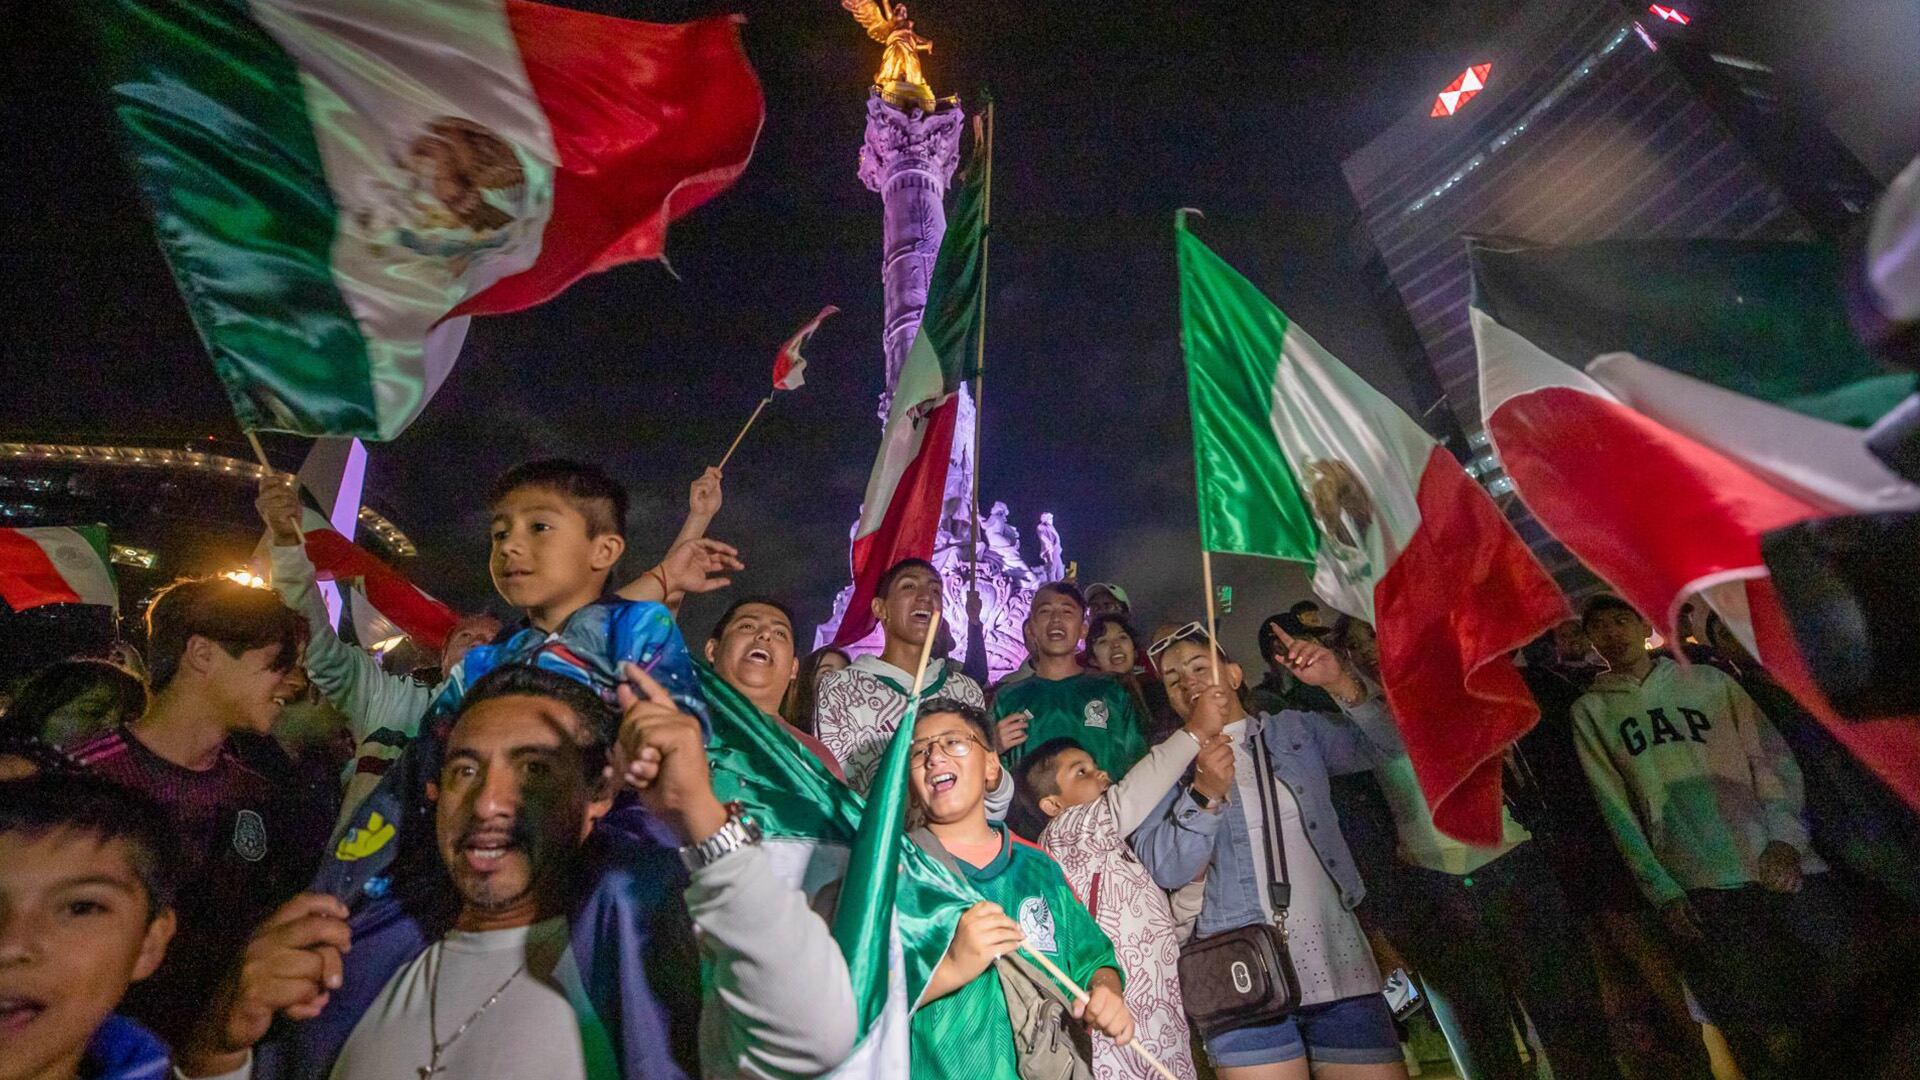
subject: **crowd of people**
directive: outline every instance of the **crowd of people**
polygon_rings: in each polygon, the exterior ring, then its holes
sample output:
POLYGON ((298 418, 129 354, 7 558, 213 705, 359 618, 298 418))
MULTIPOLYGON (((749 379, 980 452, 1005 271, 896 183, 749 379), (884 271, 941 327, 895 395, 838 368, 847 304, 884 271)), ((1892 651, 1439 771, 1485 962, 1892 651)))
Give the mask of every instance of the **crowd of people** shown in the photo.
POLYGON ((705 534, 723 502, 717 471, 694 481, 686 525, 657 564, 625 576, 628 493, 596 466, 543 460, 510 469, 488 493, 492 581, 511 616, 464 616, 427 666, 400 673, 336 633, 302 545, 300 499, 288 480, 265 480, 256 505, 270 538, 270 590, 219 579, 178 581, 146 605, 141 649, 59 662, 10 692, 0 724, 0 1080, 93 1078, 814 1077, 842 1067, 862 1037, 849 965, 832 929, 836 888, 771 857, 752 819, 715 793, 701 663, 852 792, 870 794, 901 724, 911 722, 905 836, 975 896, 909 1006, 911 1076, 1136 1078, 1209 1075, 1228 1080, 1388 1080, 1409 1075, 1405 1020, 1424 1006, 1470 1080, 1900 1075, 1917 1060, 1903 1001, 1920 889, 1912 816, 1782 692, 1711 614, 1662 644, 1641 612, 1606 594, 1516 657, 1542 719, 1507 755, 1501 843, 1472 847, 1438 830, 1382 689, 1372 627, 1305 601, 1259 624, 1257 683, 1201 620, 1142 621, 1122 585, 1048 582, 1033 594, 1022 668, 989 687, 941 654, 942 575, 917 558, 888 569, 872 605, 885 642, 877 654, 801 650, 793 609, 773 595, 735 599, 692 658, 674 617, 684 596, 728 587, 741 552, 705 534), (1073 985, 1025 960, 1043 954, 1073 985))

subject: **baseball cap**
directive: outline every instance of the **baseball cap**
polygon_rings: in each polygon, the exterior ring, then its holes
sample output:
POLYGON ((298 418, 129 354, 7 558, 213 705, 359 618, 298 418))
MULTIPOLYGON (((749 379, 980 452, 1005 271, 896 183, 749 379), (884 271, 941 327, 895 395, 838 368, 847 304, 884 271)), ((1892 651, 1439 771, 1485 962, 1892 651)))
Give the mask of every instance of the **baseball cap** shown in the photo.
POLYGON ((1131 608, 1129 596, 1123 588, 1114 584, 1097 582, 1088 587, 1084 594, 1090 602, 1096 593, 1105 592, 1124 606, 1131 608))

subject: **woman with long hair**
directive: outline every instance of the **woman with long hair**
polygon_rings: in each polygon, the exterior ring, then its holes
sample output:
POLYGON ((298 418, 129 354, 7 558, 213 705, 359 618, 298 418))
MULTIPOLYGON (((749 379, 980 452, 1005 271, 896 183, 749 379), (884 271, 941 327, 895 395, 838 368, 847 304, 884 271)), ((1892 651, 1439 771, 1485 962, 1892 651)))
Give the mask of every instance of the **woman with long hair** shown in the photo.
POLYGON ((784 703, 782 711, 789 723, 810 735, 815 733, 815 709, 819 682, 826 674, 847 667, 852 661, 846 652, 835 646, 824 646, 808 654, 800 664, 797 675, 784 703))

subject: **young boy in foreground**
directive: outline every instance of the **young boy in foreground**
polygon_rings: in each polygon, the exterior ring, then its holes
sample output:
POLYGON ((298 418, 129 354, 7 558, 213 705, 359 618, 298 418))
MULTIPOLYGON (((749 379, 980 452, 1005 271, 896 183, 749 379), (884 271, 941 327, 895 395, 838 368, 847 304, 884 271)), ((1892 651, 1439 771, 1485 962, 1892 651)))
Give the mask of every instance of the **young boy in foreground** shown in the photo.
POLYGON ((1122 1046, 1133 1038, 1134 1022, 1122 997, 1122 981, 1112 944, 1073 894, 1056 863, 988 817, 985 796, 1000 780, 1000 763, 990 747, 991 730, 983 710, 948 697, 922 702, 914 727, 908 784, 913 804, 927 824, 913 835, 921 846, 942 848, 985 899, 962 915, 947 953, 932 974, 912 1021, 912 1075, 918 1080, 985 1077, 1011 1080, 1019 1075, 1013 1031, 999 979, 990 971, 996 959, 1023 946, 1046 955, 1088 992, 1090 1000, 1075 1005, 1072 1013, 1122 1046))
POLYGON ((155 1036, 113 1012, 129 985, 150 975, 161 963, 174 931, 172 868, 176 857, 162 811, 140 795, 102 778, 51 772, 38 777, 0 783, 0 1080, 128 1080, 166 1075, 167 1051, 155 1036))

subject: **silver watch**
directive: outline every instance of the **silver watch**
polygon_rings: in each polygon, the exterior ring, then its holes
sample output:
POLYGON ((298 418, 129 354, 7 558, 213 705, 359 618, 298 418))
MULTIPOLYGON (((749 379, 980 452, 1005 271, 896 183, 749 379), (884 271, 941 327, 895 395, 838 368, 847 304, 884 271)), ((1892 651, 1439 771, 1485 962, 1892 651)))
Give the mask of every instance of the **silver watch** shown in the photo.
POLYGON ((728 819, 722 827, 700 843, 683 846, 678 849, 679 856, 689 871, 697 871, 738 850, 759 844, 763 833, 754 821, 744 815, 744 808, 739 802, 727 803, 728 819))

